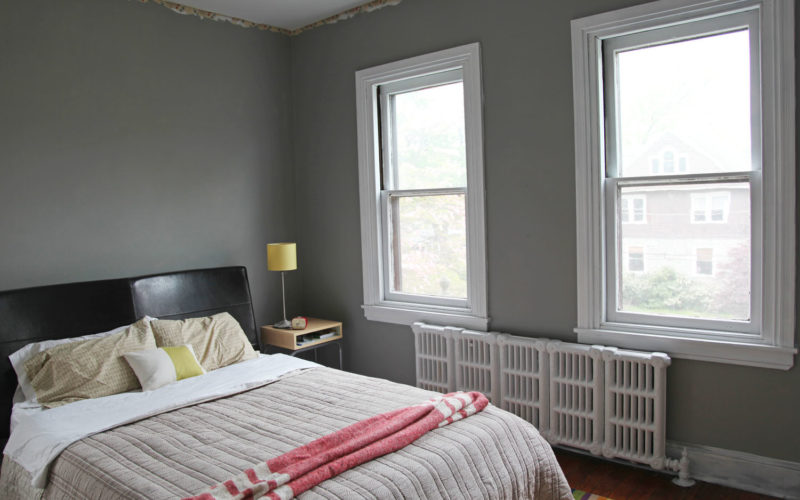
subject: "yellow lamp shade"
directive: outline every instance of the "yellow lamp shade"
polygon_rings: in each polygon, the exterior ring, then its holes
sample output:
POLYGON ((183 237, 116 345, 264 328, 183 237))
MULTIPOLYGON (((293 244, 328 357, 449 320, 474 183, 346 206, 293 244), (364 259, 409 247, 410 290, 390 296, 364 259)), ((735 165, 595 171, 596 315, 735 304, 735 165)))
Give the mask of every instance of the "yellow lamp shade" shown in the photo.
POLYGON ((297 269, 296 248, 296 243, 269 243, 267 247, 268 270, 273 271, 288 271, 297 269))

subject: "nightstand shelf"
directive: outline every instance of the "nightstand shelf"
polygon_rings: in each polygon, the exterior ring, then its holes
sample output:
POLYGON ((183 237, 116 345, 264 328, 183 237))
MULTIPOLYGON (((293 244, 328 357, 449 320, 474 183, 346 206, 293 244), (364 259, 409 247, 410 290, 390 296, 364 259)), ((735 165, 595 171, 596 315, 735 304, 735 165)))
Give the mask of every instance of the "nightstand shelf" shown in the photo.
POLYGON ((270 347, 278 351, 282 351, 294 356, 302 352, 314 350, 314 356, 316 360, 316 349, 328 344, 336 344, 339 351, 339 368, 343 369, 341 341, 343 337, 342 330, 342 323, 333 321, 315 318, 308 318, 308 325, 304 330, 281 329, 270 326, 261 326, 261 345, 265 348, 270 347), (307 341, 298 346, 298 339, 318 333, 331 333, 335 333, 332 337, 307 341))

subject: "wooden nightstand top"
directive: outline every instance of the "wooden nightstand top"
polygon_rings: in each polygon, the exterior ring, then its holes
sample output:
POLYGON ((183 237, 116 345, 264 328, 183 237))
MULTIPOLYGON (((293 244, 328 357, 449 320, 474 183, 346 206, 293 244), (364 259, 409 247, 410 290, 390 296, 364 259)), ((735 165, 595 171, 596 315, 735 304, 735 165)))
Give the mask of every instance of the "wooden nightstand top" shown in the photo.
POLYGON ((276 328, 270 325, 266 326, 261 326, 261 335, 262 345, 270 345, 290 350, 299 350, 337 340, 343 338, 342 329, 342 323, 340 322, 308 317, 308 326, 304 330, 282 329, 276 328), (317 340, 309 343, 305 343, 301 346, 297 346, 297 337, 326 330, 333 330, 338 333, 332 337, 317 340))

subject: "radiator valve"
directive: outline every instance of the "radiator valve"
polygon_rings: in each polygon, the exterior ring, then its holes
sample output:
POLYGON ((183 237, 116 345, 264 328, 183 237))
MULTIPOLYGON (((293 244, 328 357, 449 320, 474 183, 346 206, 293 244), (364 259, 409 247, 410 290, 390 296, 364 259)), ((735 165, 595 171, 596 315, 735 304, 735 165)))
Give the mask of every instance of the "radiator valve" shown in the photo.
POLYGON ((678 476, 671 481, 678 486, 687 487, 692 487, 696 482, 689 477, 689 463, 688 454, 686 449, 684 446, 680 459, 666 459, 666 465, 668 469, 678 472, 678 476))

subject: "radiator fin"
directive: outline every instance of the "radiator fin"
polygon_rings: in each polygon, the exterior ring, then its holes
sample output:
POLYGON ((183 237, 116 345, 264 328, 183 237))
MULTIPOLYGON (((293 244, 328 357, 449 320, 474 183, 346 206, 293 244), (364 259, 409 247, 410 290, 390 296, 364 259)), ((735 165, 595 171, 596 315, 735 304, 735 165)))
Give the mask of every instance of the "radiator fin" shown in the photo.
POLYGON ((670 363, 670 358, 662 353, 647 353, 607 347, 603 351, 603 358, 605 369, 605 390, 606 394, 605 417, 605 436, 602 455, 612 458, 623 458, 633 461, 647 464, 656 469, 664 468, 665 452, 665 420, 666 368, 670 363))
POLYGON ((540 429, 549 428, 549 386, 547 385, 549 360, 546 349, 547 339, 533 339, 502 334, 498 337, 500 384, 500 407, 526 420, 540 429))

